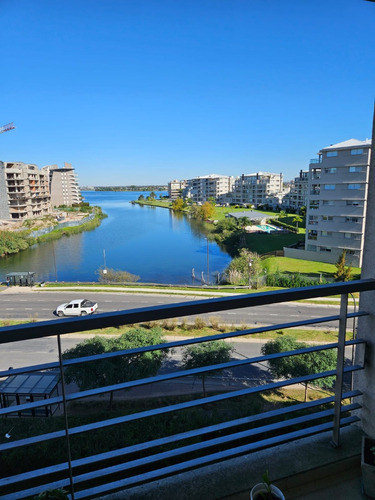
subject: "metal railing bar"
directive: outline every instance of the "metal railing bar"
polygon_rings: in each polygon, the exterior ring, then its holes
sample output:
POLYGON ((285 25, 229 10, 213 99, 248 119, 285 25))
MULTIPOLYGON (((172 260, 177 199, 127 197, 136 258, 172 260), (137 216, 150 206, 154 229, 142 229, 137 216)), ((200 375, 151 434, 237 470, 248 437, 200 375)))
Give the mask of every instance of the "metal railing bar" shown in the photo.
MULTIPOLYGON (((301 403, 283 408, 249 416, 184 432, 142 443, 140 443, 122 448, 79 459, 72 460, 72 468, 75 469, 82 466, 92 465, 96 463, 137 452, 146 450, 188 439, 210 434, 247 424, 276 417, 290 414, 298 411, 311 409, 316 407, 334 402, 334 396, 330 396, 322 399, 301 403)), ((64 471, 68 469, 68 462, 62 463, 36 470, 0 479, 0 486, 5 486, 24 481, 29 480, 34 477, 38 477, 64 471)), ((362 394, 359 390, 350 391, 343 394, 343 400, 359 396, 362 394)))
MULTIPOLYGON (((138 387, 154 383, 157 383, 189 376, 195 376, 204 373, 208 373, 212 371, 227 369, 249 364, 253 364, 275 359, 335 348, 337 348, 338 343, 318 345, 295 350, 239 360, 234 360, 229 362, 186 370, 179 371, 136 380, 73 393, 66 395, 66 401, 73 401, 79 399, 101 395, 110 392, 138 387)), ((13 413, 20 411, 46 406, 45 401, 48 401, 48 405, 58 404, 62 402, 62 396, 56 396, 47 400, 43 400, 0 409, 0 416, 13 413)))
MULTIPOLYGON (((334 348, 336 344, 328 344, 324 346, 315 346, 293 351, 291 351, 235 361, 226 363, 176 372, 122 383, 69 394, 66 395, 66 401, 72 401, 102 395, 107 393, 130 388, 143 386, 148 384, 162 382, 213 371, 213 370, 222 369, 257 363, 272 359, 276 359, 301 354, 308 352, 314 352, 327 349, 334 348)), ((22 404, 0 409, 0 416, 8 415, 26 410, 62 403, 62 395, 44 400, 22 404)), ((363 369, 363 366, 355 365, 352 367, 345 367, 345 372, 355 370, 363 369)), ((322 375, 322 377, 336 375, 336 371, 332 371, 329 375, 322 375)), ((313 379, 319 378, 319 373, 317 377, 315 373, 313 379)), ((259 387, 265 387, 264 385, 259 387)))
MULTIPOLYGON (((176 457, 192 452, 199 451, 228 442, 235 441, 267 432, 300 424, 310 422, 327 417, 333 414, 334 409, 320 411, 307 416, 297 417, 288 421, 271 424, 221 437, 208 440, 200 443, 196 443, 176 449, 158 453, 156 454, 105 468, 100 468, 100 475, 104 476, 124 471, 148 464, 156 463, 169 458, 176 457)), ((22 492, 23 497, 34 495, 46 489, 65 487, 69 485, 69 479, 63 479, 61 480, 27 489, 22 492)), ((74 476, 74 485, 94 479, 98 478, 98 471, 94 471, 76 476, 74 476)), ((342 414, 357 408, 361 406, 357 404, 352 404, 342 408, 342 414)), ((74 495, 79 496, 78 490, 74 495)), ((13 497, 7 495, 8 500, 13 497)), ((304 431, 309 430, 307 427, 304 431)))
MULTIPOLYGON (((128 422, 157 415, 165 414, 189 408, 200 406, 204 404, 220 401, 257 393, 282 387, 310 381, 335 375, 335 370, 323 372, 316 374, 312 374, 296 378, 279 381, 263 385, 217 395, 153 409, 136 413, 83 425, 77 427, 71 428, 69 432, 70 436, 77 434, 128 422)), ((0 444, 0 451, 2 451, 53 439, 65 436, 65 431, 55 431, 55 432, 24 439, 12 442, 0 444)), ((358 365, 345 367, 345 372, 350 372, 363 369, 363 367, 358 365)))
MULTIPOLYGON (((258 427, 254 429, 249 429, 242 431, 192 444, 183 446, 179 448, 158 453, 105 468, 100 468, 101 475, 105 476, 108 475, 129 470, 146 464, 150 465, 163 460, 178 457, 193 452, 200 451, 230 442, 234 442, 245 438, 254 437, 260 434, 277 430, 322 419, 333 415, 335 409, 324 410, 307 415, 293 418, 286 421, 278 422, 258 427)), ((97 472, 96 471, 74 476, 74 480, 75 484, 91 480, 97 477, 97 472)), ((360 405, 355 403, 342 408, 342 413, 344 413, 360 408, 360 405)))
MULTIPOLYGON (((310 428, 292 432, 275 438, 271 438, 230 449, 208 455, 177 464, 152 471, 136 476, 116 481, 103 485, 85 490, 78 491, 76 494, 76 499, 85 498, 92 498, 93 496, 124 488, 149 481, 176 474, 180 472, 227 459, 242 455, 250 452, 288 442, 300 438, 331 430, 334 425, 331 423, 324 423, 310 428)), ((352 423, 359 421, 359 417, 351 416, 342 419, 342 426, 349 425, 352 423)))
POLYGON ((104 313, 82 318, 65 318, 61 320, 44 321, 38 323, 15 325, 0 328, 0 344, 47 336, 58 334, 64 334, 103 328, 110 326, 117 326, 177 317, 181 317, 214 312, 286 302, 324 296, 339 295, 346 293, 375 290, 375 279, 366 279, 347 282, 308 287, 257 293, 240 296, 211 299, 167 305, 161 305, 150 307, 104 313))
MULTIPOLYGON (((94 356, 63 360, 64 367, 77 364, 81 362, 87 362, 94 361, 99 359, 108 358, 130 354, 154 351, 154 350, 171 349, 173 348, 197 343, 234 337, 265 332, 283 328, 283 324, 278 324, 271 327, 259 327, 259 328, 221 334, 177 341, 139 348, 127 350, 115 351, 94 356)), ((20 368, 13 368, 9 370, 0 371, 0 378, 37 371, 45 371, 55 369, 59 369, 59 362, 53 362, 28 366, 20 368)), ((366 344, 366 341, 362 339, 352 339, 345 342, 346 346, 361 344, 366 344)), ((367 313, 363 313, 362 316, 369 314, 367 313)))
MULTIPOLYGON (((111 352, 102 354, 66 360, 63 361, 64 367, 80 363, 93 361, 120 356, 149 352, 156 350, 170 349, 193 344, 238 337, 287 328, 293 328, 299 326, 305 326, 309 324, 314 324, 318 322, 325 322, 339 320, 339 316, 327 316, 329 317, 316 318, 309 320, 304 320, 296 322, 279 324, 263 327, 259 327, 245 330, 201 337, 195 337, 191 339, 187 339, 131 349, 111 352)), ((59 362, 52 362, 43 364, 35 365, 9 370, 0 371, 0 378, 18 374, 26 373, 36 371, 59 369, 59 362)), ((361 316, 368 316, 367 312, 348 313, 348 318, 354 317, 352 315, 356 314, 356 317, 361 316)), ((360 339, 349 340, 346 345, 351 345, 354 343, 365 343, 365 341, 360 339)))

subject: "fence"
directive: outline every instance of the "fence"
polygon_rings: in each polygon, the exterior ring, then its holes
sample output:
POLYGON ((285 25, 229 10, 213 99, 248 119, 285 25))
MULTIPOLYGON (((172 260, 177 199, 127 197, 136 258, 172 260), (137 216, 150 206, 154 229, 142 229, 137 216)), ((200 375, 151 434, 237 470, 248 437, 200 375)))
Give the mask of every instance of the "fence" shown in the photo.
MULTIPOLYGON (((10 500, 30 497, 50 488, 67 488, 72 499, 92 498, 235 457, 311 435, 331 430, 333 444, 340 445, 340 428, 358 421, 359 417, 350 413, 361 408, 353 399, 361 394, 354 388, 345 389, 343 377, 365 368, 365 363, 345 365, 345 348, 366 347, 362 339, 345 340, 347 319, 368 315, 366 311, 347 312, 348 294, 375 290, 375 280, 369 279, 311 287, 199 301, 105 313, 83 318, 72 318, 0 328, 0 344, 5 348, 12 343, 56 335, 60 361, 1 371, 0 375, 2 379, 18 374, 49 373, 56 370, 60 373, 61 395, 49 398, 47 404, 63 407, 64 420, 62 426, 45 431, 41 424, 31 436, 32 427, 28 421, 26 437, 0 443, 4 465, 10 452, 26 469, 13 474, 1 473, 0 494, 10 500), (145 353, 204 343, 214 340, 233 339, 271 330, 301 327, 327 322, 338 322, 338 341, 330 344, 316 345, 299 350, 249 358, 187 370, 176 369, 168 373, 80 391, 75 388, 67 388, 64 381, 65 371, 68 367, 105 359, 109 362, 119 356, 140 356, 145 353), (70 333, 202 314, 341 294, 340 314, 334 315, 182 340, 74 359, 62 360, 61 336, 70 333), (191 397, 179 402, 161 404, 155 408, 104 415, 79 421, 71 415, 71 406, 81 400, 99 400, 104 394, 166 382, 170 383, 188 377, 202 376, 213 371, 254 365, 272 360, 333 349, 337 351, 337 369, 284 380, 277 380, 258 386, 223 391, 206 397, 191 397), (196 420, 197 409, 211 407, 225 402, 226 407, 233 401, 246 401, 255 395, 300 383, 305 383, 329 376, 336 376, 334 394, 316 400, 267 411, 235 416, 226 410, 217 422, 206 424, 207 417, 196 420), (175 419, 185 421, 183 430, 171 433, 169 423, 175 419), (59 448, 65 451, 65 459, 53 460, 51 452, 59 448), (35 448, 35 455, 45 457, 44 465, 35 466, 32 456, 35 448), (153 434, 160 419, 165 429, 162 435, 153 434), (111 430, 117 431, 116 446, 110 438, 111 430), (128 442, 127 437, 133 433, 137 442, 128 442)), ((46 400, 17 404, 0 410, 1 417, 12 426, 19 412, 36 410, 46 406, 46 400)))

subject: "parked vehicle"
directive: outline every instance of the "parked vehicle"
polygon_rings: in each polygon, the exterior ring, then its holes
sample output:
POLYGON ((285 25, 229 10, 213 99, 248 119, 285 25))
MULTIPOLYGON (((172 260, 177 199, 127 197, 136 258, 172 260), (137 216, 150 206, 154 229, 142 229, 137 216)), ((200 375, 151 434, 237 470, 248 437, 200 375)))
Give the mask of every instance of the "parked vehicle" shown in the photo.
POLYGON ((85 299, 76 299, 69 302, 70 303, 66 303, 59 305, 56 309, 56 313, 59 317, 68 316, 82 316, 94 313, 98 308, 98 304, 89 300, 85 299))

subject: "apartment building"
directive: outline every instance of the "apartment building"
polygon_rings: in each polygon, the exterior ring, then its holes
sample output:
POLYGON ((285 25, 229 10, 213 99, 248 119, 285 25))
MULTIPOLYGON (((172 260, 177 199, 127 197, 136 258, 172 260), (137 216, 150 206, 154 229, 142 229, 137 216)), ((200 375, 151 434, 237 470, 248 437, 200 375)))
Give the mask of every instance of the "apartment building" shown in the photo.
POLYGON ((266 204, 278 203, 282 199, 283 185, 283 174, 257 172, 259 173, 247 174, 243 174, 239 177, 235 179, 232 195, 232 203, 241 204, 250 204, 255 206, 255 207, 266 204))
POLYGON ((305 246, 304 256, 300 258, 324 262, 333 263, 337 261, 343 250, 346 250, 346 263, 360 267, 362 266, 365 221, 367 201, 371 140, 362 141, 354 139, 346 141, 334 144, 319 151, 317 159, 311 160, 309 168, 308 195, 305 246))
POLYGON ((56 165, 44 166, 42 170, 48 173, 51 196, 51 202, 52 206, 57 207, 62 205, 69 206, 80 203, 81 197, 77 176, 71 164, 65 162, 64 167, 60 168, 56 165))
POLYGON ((168 196, 169 198, 174 200, 182 196, 182 193, 187 184, 187 180, 173 180, 169 182, 168 183, 168 196))
POLYGON ((51 212, 50 196, 48 176, 44 170, 39 170, 37 166, 33 164, 28 164, 21 162, 4 162, 0 161, 0 219, 11 220, 19 220, 36 217, 43 216, 51 212))
POLYGON ((299 176, 294 178, 290 185, 290 192, 283 196, 282 206, 287 209, 292 209, 292 211, 298 212, 302 207, 307 206, 308 196, 308 189, 309 171, 300 170, 299 176))
POLYGON ((219 200, 224 196, 231 192, 233 184, 233 177, 213 174, 203 176, 199 176, 186 181, 186 186, 183 191, 183 196, 186 198, 191 198, 193 202, 201 203, 208 201, 212 198, 215 200, 219 200))

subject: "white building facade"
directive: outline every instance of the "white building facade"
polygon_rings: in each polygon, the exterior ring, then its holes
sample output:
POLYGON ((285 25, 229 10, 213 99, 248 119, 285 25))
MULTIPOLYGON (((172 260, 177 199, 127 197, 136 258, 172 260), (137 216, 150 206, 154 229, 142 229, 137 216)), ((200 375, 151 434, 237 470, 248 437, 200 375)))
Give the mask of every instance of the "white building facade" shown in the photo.
POLYGON ((362 141, 353 139, 329 146, 319 151, 318 159, 310 161, 309 176, 309 188, 306 223, 305 251, 287 250, 286 256, 331 263, 336 263, 342 252, 346 250, 346 263, 358 267, 362 266, 365 222, 368 194, 368 182, 371 151, 371 140, 362 141))

